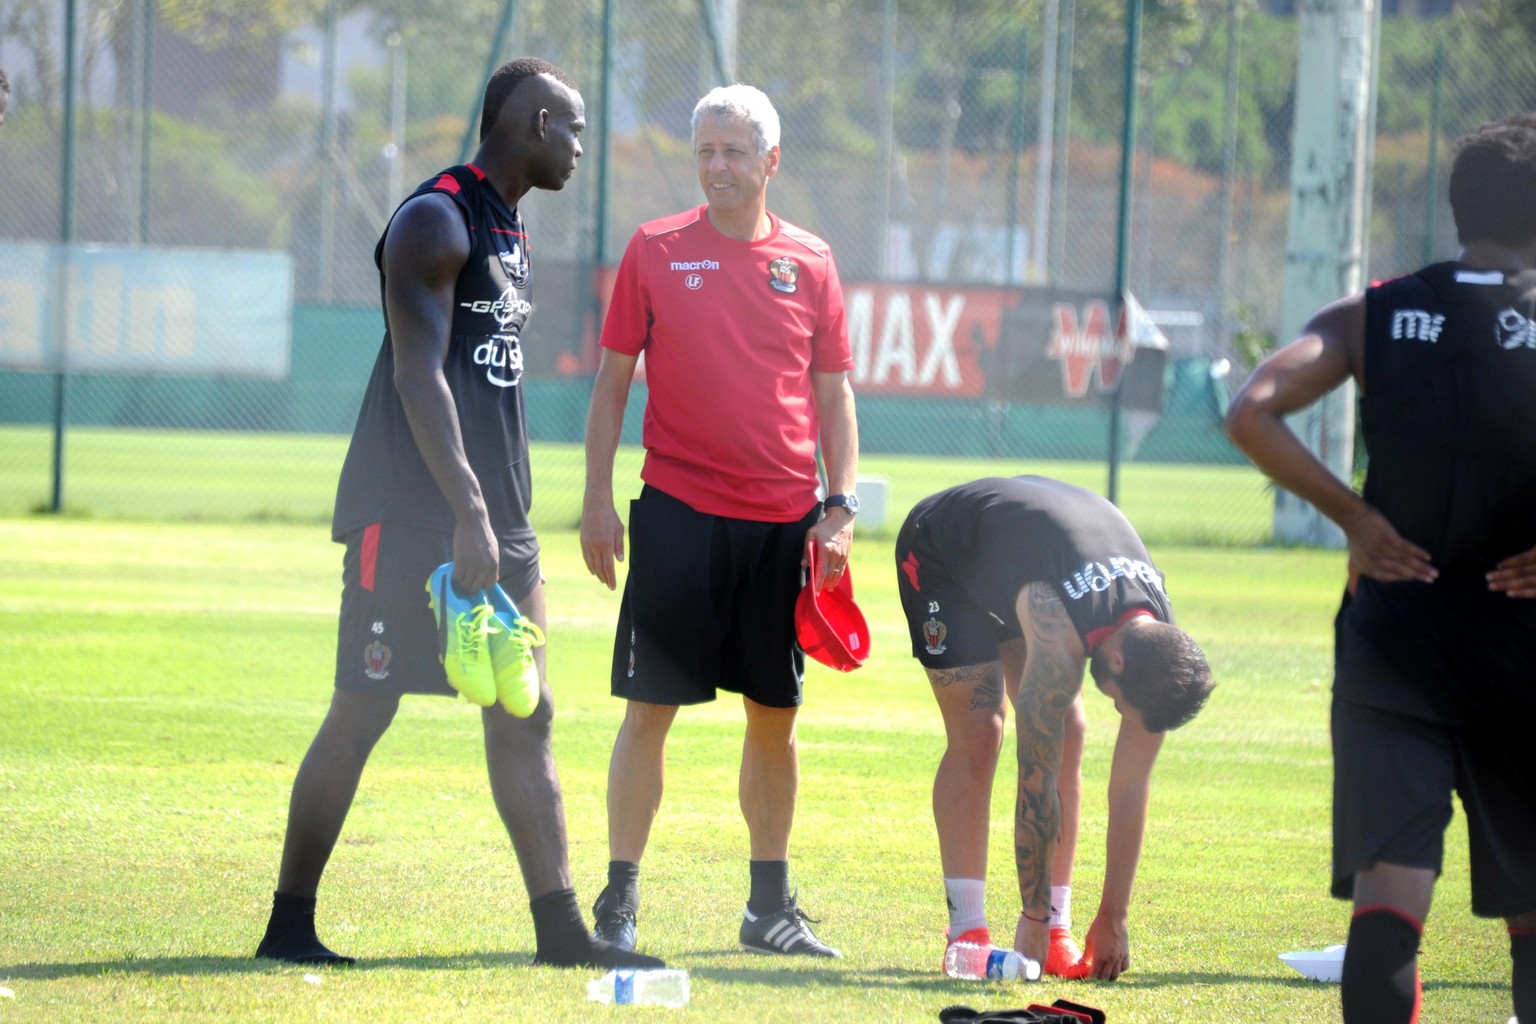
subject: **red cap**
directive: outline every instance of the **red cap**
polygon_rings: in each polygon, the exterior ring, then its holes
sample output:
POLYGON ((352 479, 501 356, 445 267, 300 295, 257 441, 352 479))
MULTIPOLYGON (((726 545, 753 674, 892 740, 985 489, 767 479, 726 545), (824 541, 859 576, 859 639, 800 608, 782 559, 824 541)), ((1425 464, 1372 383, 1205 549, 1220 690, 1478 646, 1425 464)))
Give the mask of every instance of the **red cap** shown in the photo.
POLYGON ((865 619, 854 600, 850 568, 846 566, 836 585, 828 589, 817 590, 817 554, 813 544, 809 579, 796 600, 795 617, 798 643, 806 654, 827 666, 845 672, 858 668, 867 659, 870 647, 870 633, 865 619))

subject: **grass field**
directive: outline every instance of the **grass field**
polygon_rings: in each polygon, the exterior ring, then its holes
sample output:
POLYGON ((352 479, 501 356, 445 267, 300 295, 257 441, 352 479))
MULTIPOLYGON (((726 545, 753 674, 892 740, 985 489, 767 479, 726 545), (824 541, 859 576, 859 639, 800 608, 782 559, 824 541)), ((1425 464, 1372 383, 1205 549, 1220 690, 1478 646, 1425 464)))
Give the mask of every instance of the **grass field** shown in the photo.
MULTIPOLYGON (((78 428, 65 433, 63 496, 65 514, 82 518, 329 522, 346 436, 78 428)), ((1249 467, 1126 463, 1121 469, 1119 502, 1150 544, 1253 546, 1269 538, 1272 497, 1264 477, 1249 467)), ((891 534, 915 501, 946 486, 987 475, 1041 472, 1104 492, 1109 471, 1103 463, 1032 460, 1025 462, 865 453, 859 472, 889 481, 891 534)), ((22 515, 49 506, 52 486, 52 433, 43 427, 0 427, 0 516, 22 515)), ((537 442, 533 447, 534 525, 541 530, 574 528, 579 520, 584 471, 581 445, 537 442)), ((614 478, 620 503, 637 493, 641 450, 627 446, 619 451, 614 478)))
MULTIPOLYGON (((683 713, 670 744, 669 788, 645 863, 641 944, 691 973, 694 997, 688 1009, 604 1008, 584 1000, 589 972, 532 968, 533 934, 518 870, 487 794, 476 713, 464 703, 415 697, 376 751, 321 892, 321 935, 362 962, 354 970, 311 972, 251 960, 275 879, 290 784, 329 694, 341 555, 319 523, 179 523, 13 517, 0 520, 0 851, 0 1021, 357 1021, 361 1022, 646 1020, 932 1022, 943 1005, 1012 1008, 1063 996, 1107 1008, 1111 1023, 1337 1021, 1338 989, 1292 975, 1275 954, 1343 941, 1348 907, 1327 897, 1329 777, 1327 732, 1330 620, 1343 569, 1338 553, 1176 546, 1177 523, 1151 544, 1184 625, 1205 645, 1220 683, 1205 713, 1169 740, 1155 779, 1152 820, 1132 917, 1133 970, 1116 984, 1053 981, 1030 987, 948 981, 938 971, 945 917, 928 791, 943 739, 932 699, 901 639, 889 539, 866 538, 856 547, 855 578, 875 635, 872 661, 848 677, 812 666, 801 720, 802 794, 791 858, 802 901, 845 961, 774 962, 740 953, 734 940, 747 884, 745 833, 735 806, 741 711, 731 701, 683 713)), ((617 598, 586 575, 571 531, 543 533, 551 615, 550 660, 573 865, 583 905, 595 898, 606 864, 604 774, 621 707, 606 694, 606 665, 617 598)), ((1509 1015, 1507 941, 1501 924, 1473 920, 1466 909, 1466 851, 1458 819, 1423 955, 1425 1021, 1504 1022, 1509 1015)), ((1093 918, 1102 866, 1104 786, 1115 715, 1105 699, 1092 694, 1084 831, 1074 892, 1079 931, 1093 918)), ((1005 933, 1018 909, 1011 867, 1011 772, 1005 767, 994 800, 989 911, 1005 933)))

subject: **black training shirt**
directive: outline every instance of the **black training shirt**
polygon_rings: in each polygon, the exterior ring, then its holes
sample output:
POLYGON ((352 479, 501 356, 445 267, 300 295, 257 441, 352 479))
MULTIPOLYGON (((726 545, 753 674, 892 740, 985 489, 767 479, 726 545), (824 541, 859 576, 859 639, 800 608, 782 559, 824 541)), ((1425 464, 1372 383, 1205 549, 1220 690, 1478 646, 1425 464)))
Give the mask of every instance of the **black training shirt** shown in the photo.
POLYGON ((960 585, 981 607, 1004 623, 1017 622, 1015 602, 1021 589, 1030 582, 1046 582, 1056 589, 1088 653, 1132 611, 1147 610, 1159 621, 1174 621, 1162 578, 1132 525, 1111 502, 1083 488, 1038 475, 1007 478, 985 478, 951 488, 921 501, 911 515, 926 544, 939 553, 945 574, 960 585))
MULTIPOLYGON (((483 492, 492 526, 504 549, 525 545, 534 534, 527 520, 531 501, 520 335, 529 317, 531 269, 525 232, 516 210, 509 208, 477 167, 457 165, 419 186, 409 199, 432 191, 450 196, 461 210, 470 235, 471 253, 456 282, 451 336, 442 369, 457 410, 466 456, 483 492)), ((341 474, 333 520, 333 536, 338 540, 370 523, 386 521, 451 532, 455 524, 454 515, 419 453, 393 379, 396 372, 385 304, 386 330, 368 385, 341 474)), ((382 235, 374 254, 384 288, 382 235)))

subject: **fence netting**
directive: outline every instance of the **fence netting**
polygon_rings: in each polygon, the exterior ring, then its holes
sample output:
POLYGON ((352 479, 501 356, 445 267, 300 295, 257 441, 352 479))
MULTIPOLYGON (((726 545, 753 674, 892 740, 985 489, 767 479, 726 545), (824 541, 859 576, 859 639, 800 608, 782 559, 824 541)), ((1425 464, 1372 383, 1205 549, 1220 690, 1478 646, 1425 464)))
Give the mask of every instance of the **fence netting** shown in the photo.
MULTIPOLYGON (((64 508, 97 515, 323 518, 382 324, 372 249, 396 204, 423 179, 473 152, 485 74, 502 60, 527 52, 561 65, 581 86, 590 126, 579 173, 562 193, 531 193, 522 204, 539 269, 536 313, 525 337, 531 432, 548 457, 535 461, 538 526, 570 525, 581 482, 580 441, 604 281, 636 224, 702 202, 688 136, 692 104, 711 86, 735 79, 767 90, 783 118, 782 169, 769 188, 770 208, 831 242, 850 296, 860 364, 854 375, 866 460, 875 469, 928 458, 935 489, 955 474, 1071 463, 1100 479, 1111 457, 1146 486, 1182 488, 1204 525, 1168 536, 1240 544, 1267 539, 1270 496, 1219 430, 1228 392, 1277 339, 1284 275, 1299 24, 1291 3, 1247 0, 1157 0, 1144 6, 1131 161, 1122 161, 1127 6, 1107 0, 336 0, 212 5, 182 0, 0 0, 0 62, 10 82, 9 110, 0 133, 0 330, 12 355, 49 326, 22 310, 43 286, 4 266, 22 243, 284 253, 291 262, 293 310, 287 372, 263 378, 181 371, 0 370, 0 514, 47 507, 60 465, 64 508), (1066 367, 1009 356, 1011 340, 1049 321, 1093 342, 1104 329, 1092 299, 1113 292, 1117 263, 1163 345, 1140 360, 1144 400, 1125 409, 1112 444, 1107 391, 1039 398, 1041 379, 1070 381, 1066 367), (1231 482, 1230 509, 1212 511, 1207 490, 1218 477, 1231 482), (1118 234, 1121 189, 1130 188, 1128 247, 1121 253, 1118 234)), ((1457 251, 1444 195, 1453 139, 1481 123, 1529 107, 1536 46, 1497 4, 1388 3, 1380 22, 1367 267, 1379 279, 1457 251)), ((89 277, 97 323, 134 316, 134 289, 89 277)))

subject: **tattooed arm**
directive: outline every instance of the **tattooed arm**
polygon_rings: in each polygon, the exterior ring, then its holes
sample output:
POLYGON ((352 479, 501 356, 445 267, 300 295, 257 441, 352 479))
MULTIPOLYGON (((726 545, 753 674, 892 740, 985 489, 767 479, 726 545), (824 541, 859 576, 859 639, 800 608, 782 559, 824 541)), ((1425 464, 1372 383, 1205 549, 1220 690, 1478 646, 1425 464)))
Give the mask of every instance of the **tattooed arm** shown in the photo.
POLYGON ((1018 738, 1018 785, 1015 815, 1016 863, 1022 908, 1013 945, 1027 956, 1043 964, 1047 952, 1052 860, 1061 825, 1057 780, 1061 767, 1066 717, 1081 686, 1086 653, 1057 592, 1045 583, 1029 583, 1022 589, 1015 607, 1027 642, 1023 676, 1014 700, 1018 738))

